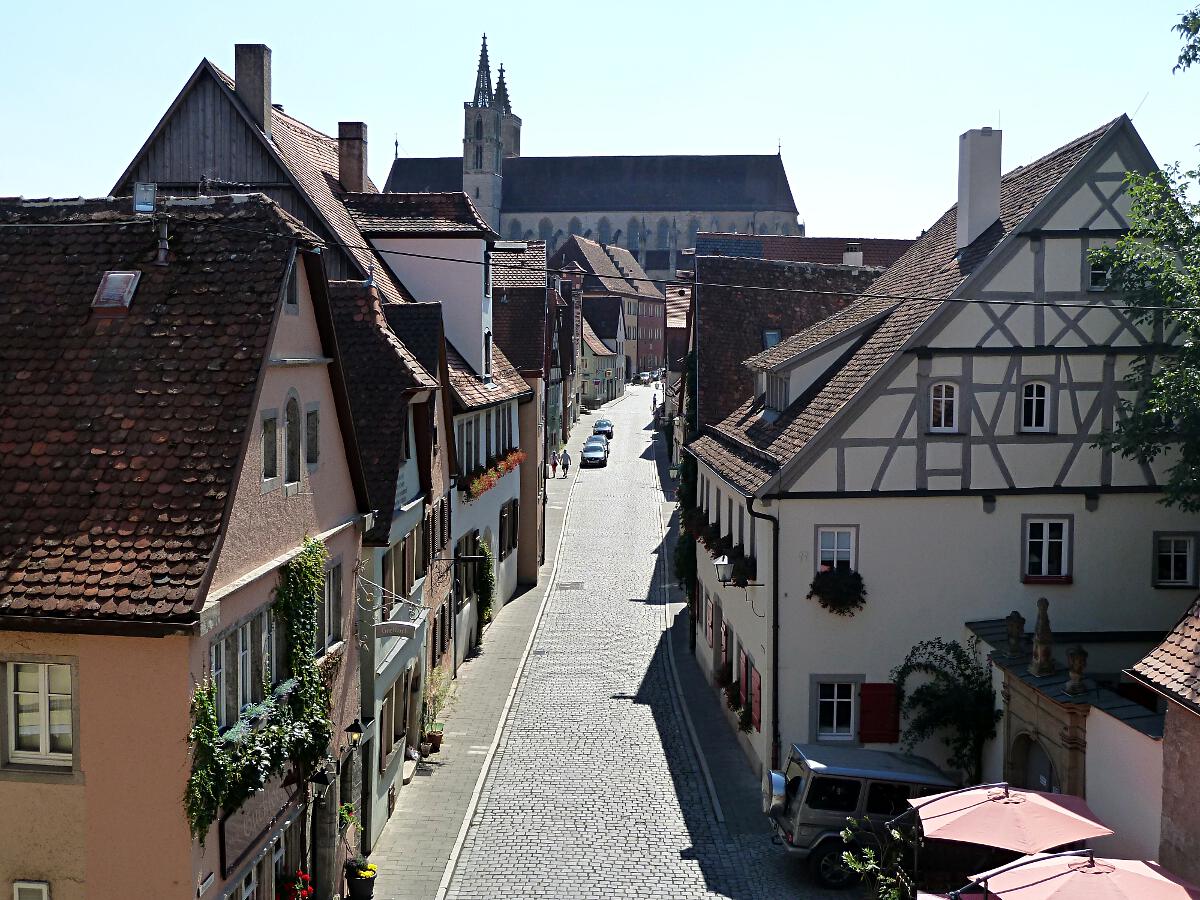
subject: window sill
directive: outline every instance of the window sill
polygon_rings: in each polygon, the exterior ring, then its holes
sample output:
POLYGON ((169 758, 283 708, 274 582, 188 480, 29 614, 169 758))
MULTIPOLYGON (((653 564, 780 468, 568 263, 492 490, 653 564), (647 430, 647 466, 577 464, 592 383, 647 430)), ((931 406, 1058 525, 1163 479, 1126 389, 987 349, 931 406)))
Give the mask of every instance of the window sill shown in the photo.
POLYGON ((301 483, 298 481, 294 482, 285 482, 283 485, 284 497, 290 497, 300 494, 301 483))
POLYGON ((0 781, 55 784, 84 784, 84 774, 72 765, 17 763, 10 762, 0 768, 0 781))
POLYGON ((1022 575, 1022 582, 1026 584, 1041 584, 1045 585, 1054 584, 1073 584, 1073 578, 1071 575, 1053 576, 1022 575))
POLYGON ((283 482, 280 476, 274 476, 276 477, 266 478, 261 480, 261 493, 265 495, 279 488, 283 482))
POLYGON ((1156 581, 1152 584, 1152 588, 1166 590, 1179 589, 1196 590, 1198 586, 1196 582, 1184 583, 1186 582, 1160 582, 1156 581))

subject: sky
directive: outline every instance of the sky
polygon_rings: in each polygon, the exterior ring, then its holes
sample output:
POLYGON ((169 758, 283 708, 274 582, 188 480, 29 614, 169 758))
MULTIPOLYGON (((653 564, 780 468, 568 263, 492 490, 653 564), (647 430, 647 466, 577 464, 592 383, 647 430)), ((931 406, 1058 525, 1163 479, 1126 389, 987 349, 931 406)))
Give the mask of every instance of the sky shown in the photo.
POLYGON ((1027 163, 1124 112, 1130 114, 1157 162, 1199 163, 1200 71, 1172 74, 1180 42, 1171 29, 1190 0, 991 2, 772 2, 628 2, 529 4, 458 2, 277 3, 272 0, 141 2, 72 2, 8 4, 3 15, 9 38, 0 62, 0 196, 94 196, 107 194, 203 56, 232 74, 234 43, 267 43, 273 50, 273 100, 304 122, 333 135, 340 119, 368 123, 370 174, 382 185, 398 138, 401 156, 460 155, 463 101, 471 99, 481 34, 486 31, 493 68, 504 62, 514 110, 522 119, 522 153, 531 156, 574 155, 773 153, 780 147, 799 214, 810 235, 911 237, 927 227, 955 201, 958 134, 984 125, 1002 128, 1004 169, 1027 163))

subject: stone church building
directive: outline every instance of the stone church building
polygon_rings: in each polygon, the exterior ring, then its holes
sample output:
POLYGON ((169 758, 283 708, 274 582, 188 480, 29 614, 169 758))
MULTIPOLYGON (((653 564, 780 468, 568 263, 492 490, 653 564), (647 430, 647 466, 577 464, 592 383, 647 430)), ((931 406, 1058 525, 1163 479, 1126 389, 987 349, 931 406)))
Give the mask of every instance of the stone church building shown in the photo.
POLYGON ((479 60, 473 99, 464 104, 463 154, 459 157, 395 159, 384 190, 419 193, 464 190, 504 240, 545 239, 551 254, 570 236, 579 235, 604 244, 613 243, 630 250, 653 278, 673 277, 678 250, 694 247, 698 230, 781 235, 804 234, 780 155, 688 155, 521 157, 521 120, 513 111, 502 65, 494 91, 485 35, 479 60))

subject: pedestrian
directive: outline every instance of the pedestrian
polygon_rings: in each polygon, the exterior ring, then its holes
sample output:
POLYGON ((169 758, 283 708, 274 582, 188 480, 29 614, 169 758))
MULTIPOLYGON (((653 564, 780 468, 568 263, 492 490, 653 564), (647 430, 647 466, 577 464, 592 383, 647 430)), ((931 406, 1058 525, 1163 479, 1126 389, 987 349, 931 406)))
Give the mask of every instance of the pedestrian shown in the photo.
POLYGON ((568 478, 571 462, 571 458, 566 449, 564 449, 561 456, 561 460, 564 473, 563 477, 568 478))
POLYGON ((552 478, 557 477, 557 470, 559 463, 559 455, 557 450, 552 450, 550 457, 550 465, 552 472, 552 478))

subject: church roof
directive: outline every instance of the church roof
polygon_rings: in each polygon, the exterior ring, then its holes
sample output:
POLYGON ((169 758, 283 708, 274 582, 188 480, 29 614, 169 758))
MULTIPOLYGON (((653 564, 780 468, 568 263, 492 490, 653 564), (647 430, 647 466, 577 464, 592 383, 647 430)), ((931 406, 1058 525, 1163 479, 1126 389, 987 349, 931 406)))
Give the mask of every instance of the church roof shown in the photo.
MULTIPOLYGON (((514 157, 503 160, 503 214, 620 211, 625 212, 698 211, 797 212, 782 160, 778 155, 659 155, 637 156, 514 157)), ((462 191, 462 157, 395 159, 385 186, 386 192, 462 191)))
POLYGON ((841 264, 849 244, 856 244, 862 253, 864 266, 888 268, 915 242, 910 239, 844 237, 819 237, 776 235, 758 235, 737 233, 700 231, 696 236, 696 256, 712 256, 716 255, 826 264, 841 264))

